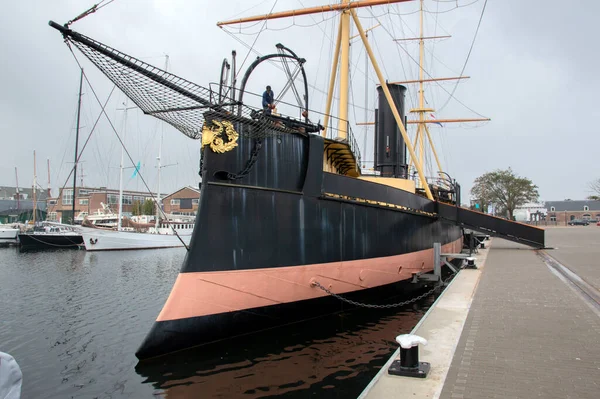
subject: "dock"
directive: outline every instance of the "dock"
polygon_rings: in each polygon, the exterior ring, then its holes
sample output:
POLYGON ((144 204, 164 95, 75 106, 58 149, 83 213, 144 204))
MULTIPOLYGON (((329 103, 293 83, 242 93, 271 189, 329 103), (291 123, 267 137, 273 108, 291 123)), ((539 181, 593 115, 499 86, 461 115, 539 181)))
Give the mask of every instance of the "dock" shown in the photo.
POLYGON ((478 269, 463 269, 454 279, 411 333, 428 339, 428 345, 419 347, 419 361, 431 363, 431 370, 426 379, 392 376, 387 371, 391 363, 400 357, 397 350, 359 398, 535 398, 597 398, 600 394, 600 241, 600 229, 595 226, 547 228, 546 233, 547 245, 554 249, 536 250, 495 237, 475 255, 478 269))

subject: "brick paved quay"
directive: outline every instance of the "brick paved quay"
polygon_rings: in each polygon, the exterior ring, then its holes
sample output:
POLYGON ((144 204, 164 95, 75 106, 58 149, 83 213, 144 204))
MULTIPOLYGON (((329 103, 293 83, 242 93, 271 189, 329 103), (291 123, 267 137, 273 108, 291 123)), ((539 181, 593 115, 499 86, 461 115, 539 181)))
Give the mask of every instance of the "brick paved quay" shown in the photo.
MULTIPOLYGON (((600 312, 548 267, 535 250, 500 239, 494 239, 483 268, 467 315, 453 355, 448 355, 449 369, 445 368, 443 359, 429 360, 432 354, 424 350, 420 360, 432 362, 432 376, 422 380, 391 376, 381 373, 363 396, 370 398, 407 397, 414 398, 504 398, 600 398, 600 312), (433 373, 436 367, 442 371, 442 377, 433 373)), ((596 289, 600 288, 600 226, 575 226, 562 228, 550 228, 546 230, 547 245, 556 248, 545 251, 596 289)), ((431 345, 444 340, 438 329, 425 327, 436 320, 426 320, 416 332, 429 340, 431 345)), ((437 318, 433 312, 427 318, 437 318)))

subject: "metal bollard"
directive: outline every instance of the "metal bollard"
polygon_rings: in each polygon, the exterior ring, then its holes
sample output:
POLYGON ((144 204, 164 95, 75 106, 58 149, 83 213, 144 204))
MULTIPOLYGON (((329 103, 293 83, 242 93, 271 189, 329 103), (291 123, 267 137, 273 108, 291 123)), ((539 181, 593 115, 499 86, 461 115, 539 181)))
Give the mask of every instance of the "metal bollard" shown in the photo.
POLYGON ((465 268, 472 269, 476 269, 477 267, 475 263, 475 258, 473 257, 469 257, 467 258, 466 259, 467 263, 465 267, 465 268))
POLYGON ((419 362, 418 353, 418 345, 421 344, 426 345, 428 340, 416 335, 404 334, 396 337, 396 341, 400 344, 400 360, 396 360, 389 366, 388 373, 392 375, 422 378, 426 378, 427 375, 430 369, 430 363, 424 362, 419 362))

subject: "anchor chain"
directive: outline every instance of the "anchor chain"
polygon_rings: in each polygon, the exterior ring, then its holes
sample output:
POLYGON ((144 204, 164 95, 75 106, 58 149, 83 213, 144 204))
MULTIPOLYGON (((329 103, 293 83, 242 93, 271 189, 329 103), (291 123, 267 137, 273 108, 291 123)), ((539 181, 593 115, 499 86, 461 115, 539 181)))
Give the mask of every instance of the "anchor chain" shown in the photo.
POLYGON ((233 180, 240 179, 246 177, 250 172, 258 159, 258 155, 262 147, 262 139, 256 139, 254 148, 246 164, 245 168, 241 171, 237 173, 227 173, 227 180, 233 180))
MULTIPOLYGON (((439 288, 437 286, 412 299, 401 302, 390 304, 381 305, 373 304, 367 304, 351 300, 333 292, 316 281, 312 281, 311 285, 318 288, 322 290, 328 294, 342 301, 355 306, 359 307, 381 309, 385 309, 403 306, 416 302, 432 294, 432 293, 439 288)), ((453 273, 444 280, 443 281, 444 286, 450 279, 456 275, 456 273, 453 273)))

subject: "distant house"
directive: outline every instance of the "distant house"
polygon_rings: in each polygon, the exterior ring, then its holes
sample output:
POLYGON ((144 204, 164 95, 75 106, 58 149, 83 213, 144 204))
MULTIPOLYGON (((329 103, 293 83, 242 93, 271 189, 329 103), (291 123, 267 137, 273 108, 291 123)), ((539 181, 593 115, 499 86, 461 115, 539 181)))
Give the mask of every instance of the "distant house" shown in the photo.
MULTIPOLYGON (((9 223, 19 221, 31 220, 32 218, 34 205, 32 188, 19 188, 17 197, 17 188, 9 186, 0 186, 0 222, 5 223, 9 223)), ((39 188, 36 191, 36 200, 37 218, 46 211, 48 194, 46 190, 39 188)))
MULTIPOLYGON (((73 188, 64 188, 59 190, 59 196, 47 199, 48 220, 71 224, 73 208, 73 203, 75 206, 75 217, 80 214, 85 215, 93 214, 103 209, 102 204, 109 207, 114 213, 118 213, 119 197, 119 190, 115 189, 108 189, 105 187, 96 188, 92 187, 77 187, 77 191, 75 197, 73 195, 73 188)), ((148 199, 153 200, 155 194, 153 193, 123 190, 122 203, 123 214, 127 216, 131 216, 133 208, 135 202, 142 203, 148 199)))
POLYGON ((514 217, 516 221, 523 222, 538 221, 545 220, 547 215, 547 210, 543 203, 526 203, 516 207, 513 213, 514 217))
POLYGON ((198 209, 200 190, 191 186, 187 186, 176 191, 164 197, 162 200, 164 212, 168 214, 181 215, 186 215, 195 216, 198 209))
POLYGON ((549 220, 558 222, 556 224, 567 224, 569 220, 582 219, 593 221, 600 221, 600 201, 590 200, 564 200, 562 201, 547 201, 545 204, 549 220))

